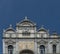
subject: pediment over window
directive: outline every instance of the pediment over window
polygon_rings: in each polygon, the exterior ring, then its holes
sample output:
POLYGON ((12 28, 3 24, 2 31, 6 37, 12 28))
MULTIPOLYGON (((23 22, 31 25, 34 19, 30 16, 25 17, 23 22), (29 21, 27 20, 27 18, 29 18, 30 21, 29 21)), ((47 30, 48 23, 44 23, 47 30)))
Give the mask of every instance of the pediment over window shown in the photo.
POLYGON ((49 41, 41 40, 37 43, 40 44, 47 44, 48 42, 49 41))
POLYGON ((52 44, 56 44, 60 42, 58 40, 54 40, 49 42, 52 44))
POLYGON ((9 45, 9 44, 13 44, 17 43, 13 40, 10 39, 4 42, 9 45))

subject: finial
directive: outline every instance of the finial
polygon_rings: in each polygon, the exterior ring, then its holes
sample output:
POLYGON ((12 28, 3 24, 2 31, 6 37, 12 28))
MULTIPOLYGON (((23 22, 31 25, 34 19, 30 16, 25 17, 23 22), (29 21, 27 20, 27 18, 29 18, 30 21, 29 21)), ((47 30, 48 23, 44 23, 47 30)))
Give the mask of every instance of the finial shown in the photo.
POLYGON ((48 31, 49 33, 49 28, 48 31))
POLYGON ((42 25, 41 28, 44 28, 44 25, 42 25))
POLYGON ((58 32, 54 31, 53 35, 57 35, 57 33, 58 32))
POLYGON ((3 29, 3 32, 5 32, 5 29, 3 29))
POLYGON ((25 16, 25 20, 27 20, 27 16, 25 16))
POLYGON ((12 28, 12 24, 10 24, 10 28, 12 28))

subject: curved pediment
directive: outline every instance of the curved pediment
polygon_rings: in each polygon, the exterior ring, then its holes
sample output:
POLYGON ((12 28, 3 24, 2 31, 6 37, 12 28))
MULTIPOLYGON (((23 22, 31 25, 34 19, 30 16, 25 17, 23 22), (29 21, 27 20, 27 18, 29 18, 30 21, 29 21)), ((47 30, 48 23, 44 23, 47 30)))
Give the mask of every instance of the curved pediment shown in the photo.
POLYGON ((36 24, 31 21, 26 17, 25 18, 25 19, 18 23, 17 22, 17 26, 35 26, 36 24))
POLYGON ((6 33, 15 33, 15 31, 12 26, 11 24, 6 30, 3 31, 6 33))

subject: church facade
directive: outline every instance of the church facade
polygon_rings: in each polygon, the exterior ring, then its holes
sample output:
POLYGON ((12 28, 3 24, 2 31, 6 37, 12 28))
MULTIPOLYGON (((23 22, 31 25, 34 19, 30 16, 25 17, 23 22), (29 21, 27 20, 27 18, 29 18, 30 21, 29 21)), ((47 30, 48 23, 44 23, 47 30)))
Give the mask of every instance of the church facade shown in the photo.
POLYGON ((16 24, 16 29, 13 29, 12 25, 8 26, 10 27, 8 28, 7 29, 3 31, 3 54, 60 54, 60 39, 59 35, 56 34, 58 33, 54 33, 51 35, 50 36, 49 31, 42 26, 40 26, 42 27, 38 30, 37 31, 36 24, 30 20, 26 17, 24 17, 26 18, 16 24))

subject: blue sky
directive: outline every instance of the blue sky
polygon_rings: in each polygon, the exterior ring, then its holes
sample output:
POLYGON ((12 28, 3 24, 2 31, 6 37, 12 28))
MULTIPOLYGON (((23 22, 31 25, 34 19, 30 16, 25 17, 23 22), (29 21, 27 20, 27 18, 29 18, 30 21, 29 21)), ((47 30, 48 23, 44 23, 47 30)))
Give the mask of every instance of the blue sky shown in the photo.
POLYGON ((2 43, 1 45, 2 41, 2 30, 7 28, 7 26, 8 28, 11 23, 15 29, 15 27, 16 23, 24 19, 25 16, 28 16, 30 20, 34 21, 37 25, 38 28, 42 26, 40 25, 44 25, 45 28, 50 30, 50 33, 53 33, 51 32, 56 31, 59 35, 60 33, 60 0, 0 0, 0 52, 2 52, 2 43))

